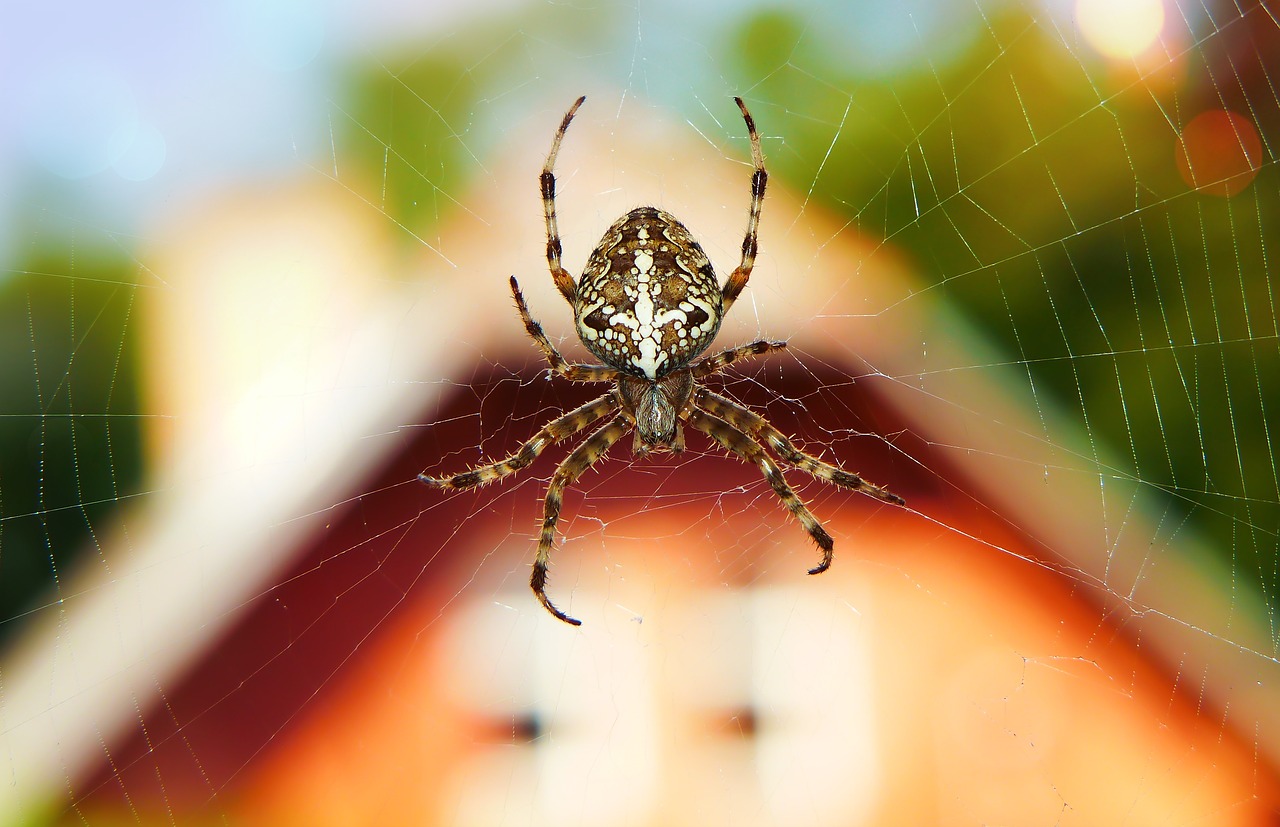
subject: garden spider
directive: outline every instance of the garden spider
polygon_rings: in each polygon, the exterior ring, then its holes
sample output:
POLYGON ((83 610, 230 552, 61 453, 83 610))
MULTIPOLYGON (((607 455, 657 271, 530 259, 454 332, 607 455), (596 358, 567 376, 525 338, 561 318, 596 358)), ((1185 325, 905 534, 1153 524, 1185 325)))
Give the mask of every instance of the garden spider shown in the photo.
POLYGON ((724 449, 759 468, 773 490, 822 550, 822 560, 809 574, 825 572, 833 559, 833 540, 787 483, 777 463, 765 452, 762 442, 785 462, 826 482, 865 493, 886 503, 905 504, 901 497, 796 448, 782 433, 761 416, 702 386, 699 381, 742 359, 786 348, 786 341, 755 341, 694 362, 712 343, 723 318, 748 282, 757 252, 757 230, 767 178, 760 142, 753 119, 741 98, 735 98, 749 133, 753 166, 750 207, 740 263, 722 288, 706 255, 684 224, 668 213, 653 207, 637 207, 608 228, 577 283, 561 264, 562 249, 556 221, 554 164, 567 128, 586 97, 580 97, 567 111, 556 133, 540 178, 547 234, 546 258, 556 287, 573 309, 577 332, 586 349, 606 364, 594 366, 567 363, 530 314, 514 275, 509 279, 512 293, 528 334, 543 352, 554 373, 570 381, 616 383, 607 393, 551 421, 508 458, 447 477, 418 476, 422 482, 442 488, 464 489, 499 480, 532 464, 547 446, 579 433, 603 418, 608 420, 567 456, 554 473, 546 494, 541 531, 530 583, 543 608, 573 626, 582 623, 559 610, 546 595, 548 564, 564 491, 628 431, 634 429, 633 454, 643 456, 652 451, 684 451, 683 423, 707 434, 724 449))

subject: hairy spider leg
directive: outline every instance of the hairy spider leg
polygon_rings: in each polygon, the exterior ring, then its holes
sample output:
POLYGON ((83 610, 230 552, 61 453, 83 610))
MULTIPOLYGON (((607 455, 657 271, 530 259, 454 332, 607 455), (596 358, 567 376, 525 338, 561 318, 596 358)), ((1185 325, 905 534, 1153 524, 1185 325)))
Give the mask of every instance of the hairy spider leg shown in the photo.
POLYGON ((782 459, 799 469, 827 482, 863 493, 885 502, 900 505, 906 504, 903 498, 865 480, 858 475, 825 462, 795 447, 789 439, 763 417, 705 388, 699 388, 694 399, 694 406, 725 421, 754 439, 762 441, 782 459))
POLYGON ((833 557, 834 541, 787 483, 779 467, 760 445, 749 436, 722 419, 695 408, 690 411, 687 420, 690 425, 707 434, 724 448, 744 460, 757 466, 782 502, 802 525, 822 551, 823 555, 820 564, 807 572, 812 575, 824 572, 830 567, 833 557))
POLYGON ((526 331, 539 347, 555 373, 571 381, 592 382, 614 381, 619 374, 616 369, 601 365, 581 365, 567 362, 547 337, 540 324, 532 318, 515 276, 510 276, 510 285, 517 307, 525 326, 526 331))
POLYGON ((767 176, 759 137, 753 119, 741 97, 734 98, 741 111, 749 133, 754 170, 751 181, 751 198, 747 227, 742 247, 742 256, 740 264, 731 274, 722 291, 723 313, 727 314, 730 308, 746 285, 751 274, 758 249, 758 225, 767 182, 767 176))
POLYGON ((550 271, 557 288, 571 306, 576 302, 577 290, 573 277, 561 266, 562 247, 557 225, 555 199, 556 182, 553 170, 563 137, 574 116, 585 100, 585 96, 581 96, 567 111, 554 137, 552 147, 540 176, 540 186, 543 203, 547 234, 546 254, 550 271))
POLYGON ((558 468, 549 485, 545 498, 544 515, 536 557, 530 581, 531 588, 544 608, 560 620, 576 626, 581 625, 580 621, 565 614, 552 603, 545 593, 550 552, 553 546, 555 530, 560 514, 564 490, 605 454, 604 453, 634 425, 624 412, 596 431, 576 448, 558 468))
POLYGON ((615 389, 553 420, 522 445, 520 449, 506 459, 490 464, 476 467, 449 477, 437 478, 429 476, 424 472, 418 475, 419 481, 438 487, 452 489, 463 489, 486 484, 514 473, 530 465, 548 445, 553 444, 582 431, 598 420, 617 411, 621 405, 621 399, 615 389))
POLYGON ((710 357, 706 357, 692 366, 691 370, 696 378, 700 378, 717 373, 740 360, 787 348, 787 341, 769 341, 761 340, 729 349, 710 357))

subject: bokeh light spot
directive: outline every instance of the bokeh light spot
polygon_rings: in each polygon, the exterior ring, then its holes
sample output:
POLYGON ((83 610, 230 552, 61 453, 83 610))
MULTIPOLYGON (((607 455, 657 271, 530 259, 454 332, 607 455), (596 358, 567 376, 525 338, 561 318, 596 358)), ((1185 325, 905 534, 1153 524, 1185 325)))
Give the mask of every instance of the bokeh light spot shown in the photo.
POLYGON ((167 155, 167 143, 162 133, 152 125, 147 123, 140 123, 129 146, 113 165, 114 170, 121 178, 132 181, 143 181, 151 178, 157 174, 163 166, 167 155))
POLYGON ((1203 193, 1228 198, 1243 190, 1254 180, 1261 165, 1262 153, 1261 141, 1255 125, 1247 117, 1231 111, 1215 109, 1199 114, 1187 124, 1176 142, 1175 159, 1180 175, 1188 186, 1203 193))
POLYGON ((1164 8, 1161 0, 1078 0, 1076 7, 1077 23, 1082 35, 1094 48, 1107 57, 1118 59, 1132 59, 1142 54, 1154 44, 1160 35, 1164 22, 1164 8))
POLYGON ((306 65, 316 58, 325 40, 326 25, 322 6, 302 0, 238 0, 230 6, 235 17, 239 36, 243 44, 263 65, 279 71, 293 71, 306 65))
POLYGON ((137 125, 137 106, 132 89, 116 74, 102 67, 85 65, 69 65, 35 80, 26 90, 26 100, 19 108, 19 118, 27 151, 37 163, 57 176, 73 180, 81 179, 107 169, 121 157, 133 142, 137 125))

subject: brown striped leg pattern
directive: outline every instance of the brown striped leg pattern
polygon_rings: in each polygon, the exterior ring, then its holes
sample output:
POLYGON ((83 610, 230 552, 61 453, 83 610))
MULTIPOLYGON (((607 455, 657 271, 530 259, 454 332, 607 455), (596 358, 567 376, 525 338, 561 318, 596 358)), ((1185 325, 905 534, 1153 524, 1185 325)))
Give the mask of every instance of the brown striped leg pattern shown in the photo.
POLYGON ((724 420, 695 408, 688 415, 688 423, 708 435, 724 448, 744 460, 757 466, 782 502, 810 535, 824 554, 819 565, 809 570, 808 574, 818 574, 827 570, 832 562, 834 541, 787 483, 779 467, 756 441, 724 420))
POLYGON ((621 404, 617 391, 612 391, 552 421, 521 446, 517 452, 498 462, 481 466, 447 477, 431 477, 424 473, 419 474, 419 480, 433 486, 450 489, 465 489, 493 482, 527 467, 539 456, 546 447, 584 430, 598 420, 617 411, 621 404))
POLYGON ((555 200, 556 181, 553 170, 565 133, 574 116, 585 100, 585 95, 578 98, 566 113, 554 137, 552 147, 540 176, 540 185, 545 217, 547 240, 546 254, 550 271, 557 288, 572 306, 576 301, 577 289, 574 279, 563 267, 561 262, 562 248, 557 223, 555 200))
POLYGON ((720 372, 729 366, 744 359, 787 348, 787 342, 759 340, 751 343, 726 350, 715 355, 701 360, 690 368, 697 379, 720 372))
POLYGON ((621 414, 595 432, 577 447, 558 468, 547 490, 544 505, 544 515, 536 557, 530 581, 531 588, 544 608, 560 620, 576 626, 582 622, 567 615, 556 607, 547 596, 545 590, 548 573, 549 558, 560 513, 564 490, 579 478, 582 473, 593 464, 620 438, 633 426, 627 414, 621 414))
POLYGON ((572 381, 595 382, 613 381, 618 375, 618 370, 602 365, 581 365, 568 363, 547 337, 540 324, 532 318, 515 276, 510 276, 510 285, 516 305, 529 336, 535 341, 556 374, 572 381))
POLYGON ((830 464, 796 448, 791 441, 763 417, 705 388, 699 388, 693 403, 699 408, 721 419, 755 439, 764 442, 784 461, 826 482, 863 493, 885 502, 898 505, 906 504, 903 498, 863 479, 859 475, 830 464))
POLYGON ((747 227, 742 247, 742 256, 740 264, 731 274, 722 290, 723 313, 727 313, 748 282, 758 250, 758 227, 767 179, 760 139, 753 119, 740 97, 734 97, 748 129, 754 170, 751 181, 751 197, 747 227))

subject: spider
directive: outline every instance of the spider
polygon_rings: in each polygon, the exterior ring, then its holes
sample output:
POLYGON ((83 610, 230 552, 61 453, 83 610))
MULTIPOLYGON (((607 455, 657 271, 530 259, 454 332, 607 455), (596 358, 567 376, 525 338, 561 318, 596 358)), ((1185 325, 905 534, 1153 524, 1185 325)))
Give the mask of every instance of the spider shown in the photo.
POLYGON ((445 489, 466 489, 499 480, 532 464, 546 447, 581 432, 601 420, 607 420, 571 452, 554 473, 545 496, 543 520, 530 585, 541 605, 559 620, 576 626, 582 623, 557 608, 546 594, 549 558, 565 490, 629 431, 634 430, 633 454, 641 457, 652 451, 682 452, 686 446, 682 424, 702 431, 727 451, 758 467, 778 497, 818 545, 823 558, 808 574, 824 573, 833 560, 833 540, 788 484, 776 462, 763 448, 766 444, 781 460, 826 482, 861 492, 887 503, 904 505, 903 498, 801 450, 764 418, 700 384, 739 360, 786 348, 786 342, 760 340, 698 359, 712 343, 724 317, 747 284, 757 252, 757 231, 767 178, 760 140, 752 117, 742 99, 735 97, 749 134, 753 167, 750 207, 740 263, 722 288, 705 252, 682 222, 663 210, 648 206, 635 208, 612 224, 592 253, 578 282, 561 265, 562 248, 556 221, 554 166, 563 138, 585 95, 569 108, 556 132, 540 180, 547 235, 546 255, 553 282, 573 310, 577 333, 583 344, 603 365, 569 364, 530 313, 514 275, 509 284, 526 331, 543 353, 554 374, 573 382, 614 382, 607 393, 551 421, 508 458, 446 477, 418 476, 422 482, 445 489))

